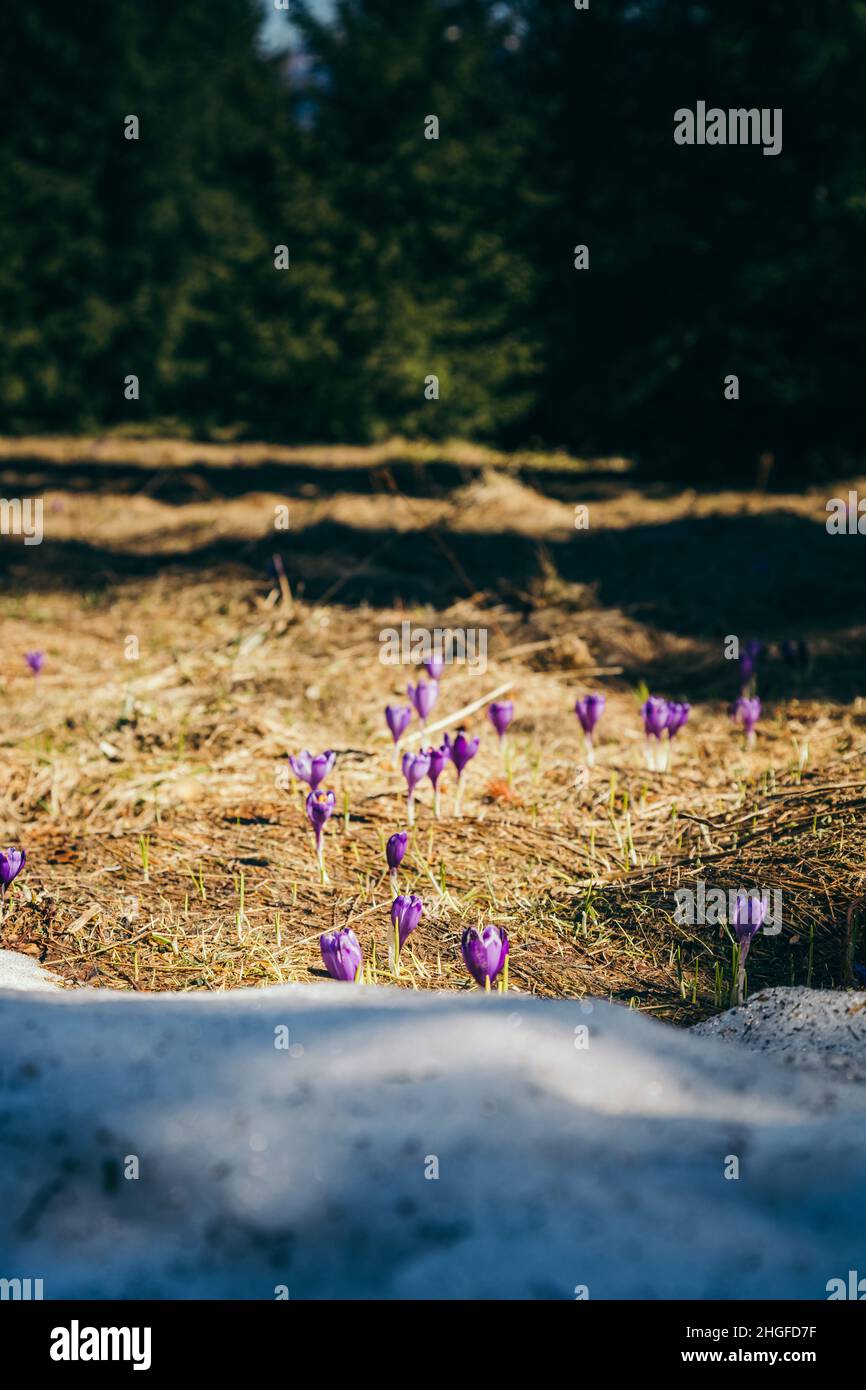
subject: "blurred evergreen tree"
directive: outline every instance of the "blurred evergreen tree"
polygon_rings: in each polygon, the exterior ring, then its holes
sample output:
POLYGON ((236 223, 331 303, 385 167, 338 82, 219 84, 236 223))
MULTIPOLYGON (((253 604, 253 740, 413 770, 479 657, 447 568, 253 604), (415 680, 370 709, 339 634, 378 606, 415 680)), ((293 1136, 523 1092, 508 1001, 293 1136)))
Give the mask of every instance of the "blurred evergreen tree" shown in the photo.
POLYGON ((537 443, 694 462, 712 455, 750 468, 763 451, 835 461, 860 449, 860 319, 866 272, 860 250, 866 216, 866 8, 861 0, 694 0, 608 0, 585 11, 543 0, 337 0, 335 23, 325 25, 296 0, 291 60, 258 48, 262 8, 252 0, 92 0, 32 0, 5 15, 0 77, 0 430, 25 432, 170 422, 196 433, 238 432, 290 439, 364 440, 392 432, 537 443), (680 147, 673 141, 673 112, 701 100, 720 107, 783 108, 783 152, 766 158, 757 147, 680 147), (123 401, 123 377, 140 376, 141 401, 123 401), (289 246, 291 270, 274 270, 274 246, 289 246), (724 378, 739 376, 740 401, 724 400, 724 378), (589 246, 590 270, 574 269, 574 246, 589 246), (125 116, 139 118, 140 140, 124 140, 125 116), (436 375, 441 399, 425 400, 425 379, 436 375), (429 116, 439 119, 439 140, 424 138, 429 116))
POLYGON ((526 163, 531 130, 515 96, 517 55, 508 50, 513 30, 506 8, 480 0, 339 0, 333 26, 314 19, 302 0, 295 13, 319 78, 314 111, 316 170, 330 192, 338 219, 333 249, 343 291, 340 380, 332 390, 333 423, 336 435, 374 437, 398 430, 430 436, 459 435, 494 438, 525 417, 536 396, 540 346, 530 326, 536 271, 520 240, 525 200, 532 193, 526 163), (438 376, 439 400, 426 398, 437 388, 424 382, 438 376))

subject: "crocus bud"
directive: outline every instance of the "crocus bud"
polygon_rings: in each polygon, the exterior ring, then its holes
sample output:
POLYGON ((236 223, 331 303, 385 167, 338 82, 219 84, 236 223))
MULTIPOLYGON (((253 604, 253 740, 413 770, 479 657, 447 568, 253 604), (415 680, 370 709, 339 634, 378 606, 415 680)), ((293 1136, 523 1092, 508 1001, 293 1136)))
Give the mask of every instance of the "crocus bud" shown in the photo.
POLYGON ((423 912, 423 904, 421 898, 416 895, 407 896, 401 895, 394 899, 391 911, 391 920, 401 949, 409 935, 417 928, 423 912))
POLYGON ((323 884, 326 880, 323 855, 323 830, 335 807, 336 797, 334 790, 323 791, 318 790, 309 792, 306 802, 306 812, 315 833, 316 851, 323 884))
POLYGON ((420 679, 414 687, 410 682, 407 687, 407 695, 415 708, 422 723, 425 723, 437 700, 439 692, 438 682, 434 680, 427 681, 420 679))
POLYGON ((44 660, 44 653, 40 650, 33 650, 25 653, 25 660, 29 668, 37 677, 43 668, 44 660))
POLYGON ((457 774, 459 778, 467 764, 477 753, 481 739, 477 735, 472 738, 468 738, 463 730, 459 730, 451 748, 451 758, 457 770, 457 774))
POLYGON ((739 956, 737 990, 737 1002, 742 1005, 745 987, 745 968, 746 958, 753 939, 763 922, 767 909, 767 904, 763 896, 756 896, 739 892, 737 896, 736 903, 731 924, 737 937, 739 948, 739 956))
POLYGON ((577 700, 575 707, 575 713, 585 734, 591 738, 592 733, 602 714, 606 703, 606 696, 599 694, 591 694, 577 700))
POLYGON ((25 851, 10 847, 0 853, 0 887, 3 891, 17 877, 24 867, 26 862, 26 855, 25 851))
POLYGON ((444 671, 445 663, 441 656, 434 656, 424 663, 425 670, 432 681, 439 682, 444 671))
POLYGON ((412 713, 411 706, 389 706, 385 710, 385 717, 395 745, 397 744, 405 732, 411 720, 412 713))
POLYGON ((401 831, 391 835, 387 842, 386 849, 386 856, 389 870, 396 872, 406 853, 408 838, 407 832, 401 831))
POLYGON ((650 696, 641 708, 645 731, 647 737, 653 736, 659 740, 667 725, 669 711, 668 702, 662 698, 650 696))
POLYGON ((350 982, 356 980, 363 965, 363 952, 353 929, 347 927, 322 934, 320 938, 320 946, 323 962, 330 976, 335 979, 350 982))
POLYGON ((461 941, 461 951, 464 963, 468 971, 479 985, 486 988, 496 979, 505 964, 509 949, 509 943, 505 931, 493 925, 487 925, 481 930, 475 927, 470 927, 464 931, 461 941))
POLYGON ((414 795, 417 785, 429 773, 430 761, 429 755, 423 752, 413 753, 407 751, 404 755, 402 761, 402 771, 407 783, 407 818, 410 826, 414 824, 414 795))
POLYGON ((751 745, 755 738, 755 727, 761 716, 762 708, 760 698, 756 696, 751 698, 741 696, 735 702, 731 710, 731 718, 742 725, 745 731, 747 744, 751 745))
POLYGON ((735 908, 731 924, 737 937, 741 950, 745 954, 755 935, 762 925, 767 912, 767 904, 763 896, 738 892, 735 908))
POLYGON ((492 702, 488 707, 487 714, 501 741, 504 737, 514 717, 514 705, 512 701, 492 702))

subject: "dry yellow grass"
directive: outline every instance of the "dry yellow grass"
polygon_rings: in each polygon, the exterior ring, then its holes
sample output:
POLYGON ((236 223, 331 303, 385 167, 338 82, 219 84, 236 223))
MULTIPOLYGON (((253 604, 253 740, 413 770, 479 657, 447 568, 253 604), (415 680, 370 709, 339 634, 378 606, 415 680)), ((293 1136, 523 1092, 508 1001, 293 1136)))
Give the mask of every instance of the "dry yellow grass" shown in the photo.
MULTIPOLYGON (((386 836, 405 825, 403 782, 393 766, 381 711, 402 696, 410 670, 380 664, 380 632, 408 618, 421 627, 485 628, 490 646, 486 672, 455 665, 444 675, 437 721, 510 681, 517 710, 508 773, 483 710, 467 722, 482 738, 459 821, 451 815, 452 783, 446 787, 443 820, 433 819, 427 783, 400 886, 424 897, 425 917, 408 946, 399 983, 407 987, 469 987, 458 954, 465 925, 494 920, 510 932, 512 988, 552 995, 603 995, 686 1022, 727 1001, 731 943, 719 929, 681 926, 674 919, 674 889, 701 880, 720 886, 782 888, 786 921, 781 937, 760 939, 750 958, 751 983, 847 983, 862 916, 866 740, 861 702, 784 689, 769 701, 757 748, 748 754, 730 726, 716 641, 634 606, 605 602, 593 581, 561 577, 551 546, 573 540, 573 502, 490 468, 491 458, 466 451, 467 475, 453 488, 317 489, 220 490, 213 480, 170 502, 155 496, 166 457, 126 440, 103 445, 106 460, 142 469, 138 487, 105 480, 97 464, 65 485, 62 470, 87 465, 94 447, 66 441, 4 441, 4 467, 27 458, 52 467, 43 547, 16 547, 6 566, 0 696, 5 777, 0 795, 3 840, 26 847, 29 864, 8 897, 1 944, 36 955, 68 981, 134 989, 217 989, 319 977, 318 935, 335 924, 355 927, 377 979, 387 979, 390 892, 383 851, 386 836), (678 740, 671 774, 646 772, 634 684, 643 670, 676 672, 677 686, 706 692, 678 740), (301 797, 285 784, 287 752, 335 748, 337 811, 326 829, 328 885, 320 884, 301 797), (581 786, 582 744, 572 710, 576 696, 597 687, 609 694, 596 768, 581 786), (440 602, 399 597, 424 547, 448 578, 440 602), (500 573, 467 574, 485 535, 506 545, 500 573), (534 546, 534 574, 510 572, 507 556, 518 541, 534 546), (267 554, 285 553, 292 595, 263 572, 267 554), (38 685, 24 666, 23 652, 37 646, 47 654, 38 685), (274 539, 274 506, 290 505, 291 532, 274 539), (358 539, 354 554, 331 543, 329 527, 358 539), (367 584, 394 591, 391 603, 363 598, 367 584)), ((820 493, 771 499, 642 491, 606 468, 593 508, 593 528, 614 532, 698 516, 820 515, 820 493)), ((200 455, 200 446, 172 443, 173 467, 200 455)))

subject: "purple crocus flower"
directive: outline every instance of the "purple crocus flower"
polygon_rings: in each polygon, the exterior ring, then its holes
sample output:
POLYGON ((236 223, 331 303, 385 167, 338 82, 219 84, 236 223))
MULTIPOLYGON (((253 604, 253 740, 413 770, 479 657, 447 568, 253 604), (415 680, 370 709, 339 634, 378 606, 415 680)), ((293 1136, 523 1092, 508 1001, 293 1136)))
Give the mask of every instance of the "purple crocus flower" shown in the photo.
POLYGON ((668 702, 667 709, 667 722, 668 742, 663 751, 662 764, 664 770, 669 770, 671 763, 671 743, 675 736, 688 720, 692 708, 689 703, 668 702))
POLYGON ((417 685, 407 684, 407 694, 423 725, 425 724, 438 698, 439 692, 438 681, 419 679, 417 685))
POLYGON ((320 946, 323 962, 330 976, 336 980, 353 982, 359 979, 363 964, 363 952, 354 931, 347 927, 342 929, 324 933, 320 938, 320 946))
POLYGON ((601 694, 591 694, 577 700, 575 706, 575 713, 580 723, 584 733, 585 754, 588 766, 594 766, 595 758, 593 739, 593 731, 603 712, 606 702, 606 697, 601 694))
POLYGON ((667 726, 669 738, 673 738, 687 722, 692 708, 689 703, 670 702, 668 708, 667 726))
POLYGON ((496 731, 501 743, 514 717, 514 706, 513 701, 492 702, 488 707, 487 714, 496 731))
POLYGON ((731 716, 734 721, 742 724, 746 734, 746 741, 747 747, 751 747, 755 741, 755 727, 761 716, 762 708, 760 698, 756 696, 750 698, 741 696, 735 702, 731 710, 731 716))
POLYGON ((408 838, 407 832, 401 831, 391 835, 387 842, 386 849, 386 855, 393 892, 397 893, 397 871, 406 853, 408 838))
POLYGON ((462 807, 463 781, 463 772, 468 763, 477 753, 480 742, 479 735, 469 739, 461 728, 451 746, 451 757, 457 771, 457 790, 455 802, 455 815, 460 816, 462 807))
POLYGON ((445 662, 441 656, 434 656, 423 664, 431 680, 438 683, 445 669, 445 662))
POLYGON ((475 927, 470 927, 464 931, 461 941, 461 952, 465 966, 476 982, 487 990, 506 965, 506 961, 509 950, 509 942, 505 931, 493 925, 487 925, 481 930, 475 927))
POLYGON ((316 791, 319 786, 329 774, 335 763, 336 753, 332 750, 328 750, 324 753, 313 756, 305 749, 297 755, 289 757, 290 765, 297 779, 308 784, 312 791, 316 791))
POLYGON ((739 960, 737 1002, 742 1005, 745 983, 745 962, 753 939, 763 923, 767 910, 767 903, 763 895, 759 896, 738 892, 731 925, 736 935, 739 947, 739 960))
POLYGON ((315 833, 317 859, 322 877, 325 882, 325 875, 323 853, 323 833, 325 825, 334 811, 337 796, 333 790, 324 791, 312 790, 306 800, 306 813, 315 833))
POLYGON ((25 866, 26 860, 26 851, 10 847, 0 853, 0 891, 4 891, 19 874, 25 866))
POLYGON ((392 736, 394 748, 394 766, 397 762, 397 745, 411 722, 412 712, 411 706, 395 706, 387 705, 385 711, 385 717, 392 736))
POLYGON ((0 916, 1 918, 7 888, 23 869, 26 862, 26 855, 25 851, 10 847, 0 853, 0 916))
POLYGON ((647 744, 647 764, 650 770, 662 770, 663 757, 660 742, 663 733, 667 727, 669 711, 668 702, 662 698, 650 695, 641 708, 647 744), (653 737, 657 741, 655 749, 650 741, 653 737))
POLYGON ((443 743, 439 748, 430 748, 426 750, 426 754, 429 758, 429 766, 428 775, 434 789, 434 815, 439 819, 441 812, 441 790, 439 786, 439 779, 447 763, 451 761, 451 746, 449 738, 446 734, 443 743))
POLYGON ((407 938, 417 927, 423 912, 423 904, 421 898, 416 895, 406 896, 400 895, 394 899, 391 910, 391 918, 393 929, 393 942, 389 952, 389 962, 395 973, 399 975, 399 960, 400 952, 407 938))
POLYGON ((40 650, 33 650, 25 653, 25 661, 36 678, 44 666, 44 653, 40 650))
POLYGON ((601 694, 591 694, 577 700, 575 706, 575 712, 583 730, 587 735, 591 735, 604 710, 607 698, 601 694))
POLYGON ((414 793, 419 782, 428 775, 430 764, 429 754, 423 752, 413 753, 408 751, 403 755, 402 764, 402 771, 407 783, 407 818, 410 826, 414 825, 414 793))

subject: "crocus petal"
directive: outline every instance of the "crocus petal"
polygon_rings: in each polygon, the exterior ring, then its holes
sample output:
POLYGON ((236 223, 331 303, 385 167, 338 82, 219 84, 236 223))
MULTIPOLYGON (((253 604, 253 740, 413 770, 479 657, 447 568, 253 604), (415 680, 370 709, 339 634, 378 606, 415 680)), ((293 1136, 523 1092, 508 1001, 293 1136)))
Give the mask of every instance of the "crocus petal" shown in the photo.
POLYGON ((335 763, 336 755, 332 749, 327 751, 312 758, 308 778, 309 784, 314 792, 329 774, 335 763))
POLYGON ((298 754, 289 756, 289 762, 293 772, 298 780, 309 783, 312 760, 312 756, 309 751, 304 750, 298 754))

